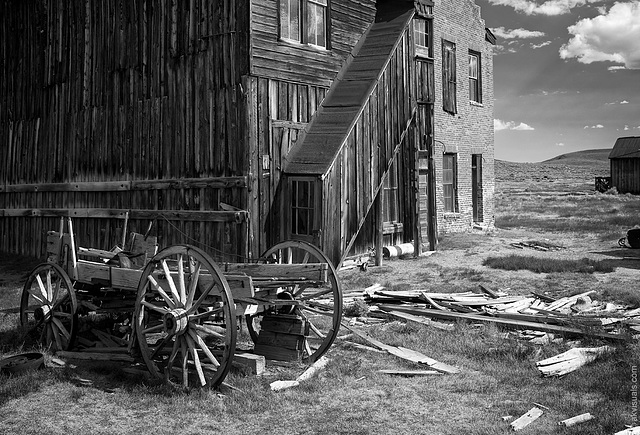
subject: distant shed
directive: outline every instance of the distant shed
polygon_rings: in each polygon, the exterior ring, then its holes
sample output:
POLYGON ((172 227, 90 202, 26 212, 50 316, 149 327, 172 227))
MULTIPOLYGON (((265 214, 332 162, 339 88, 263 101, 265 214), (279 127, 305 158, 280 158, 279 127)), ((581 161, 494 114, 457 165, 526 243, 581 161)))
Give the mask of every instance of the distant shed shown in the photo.
POLYGON ((611 185, 617 188, 618 192, 625 193, 640 194, 640 135, 633 137, 624 137, 618 138, 609 156, 611 172, 611 185))

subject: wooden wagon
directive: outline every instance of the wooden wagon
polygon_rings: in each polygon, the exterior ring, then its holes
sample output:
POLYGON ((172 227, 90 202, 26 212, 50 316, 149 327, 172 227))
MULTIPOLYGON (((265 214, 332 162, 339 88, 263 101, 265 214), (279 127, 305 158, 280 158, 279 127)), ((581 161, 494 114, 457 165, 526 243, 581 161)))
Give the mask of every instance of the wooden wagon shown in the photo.
POLYGON ((140 234, 133 234, 126 250, 105 251, 77 246, 70 218, 61 218, 59 231, 50 231, 48 238, 48 261, 37 266, 30 274, 23 289, 20 308, 20 323, 38 335, 44 345, 54 350, 71 350, 76 344, 83 316, 107 314, 119 320, 123 334, 120 340, 134 357, 143 359, 152 376, 181 384, 185 387, 196 385, 218 386, 229 372, 235 351, 240 319, 244 318, 256 352, 275 359, 299 359, 311 363, 327 352, 337 335, 342 315, 342 297, 340 284, 333 265, 322 252, 311 244, 295 241, 283 242, 271 248, 254 262, 216 264, 208 253, 194 246, 174 245, 157 252, 157 245, 140 234))

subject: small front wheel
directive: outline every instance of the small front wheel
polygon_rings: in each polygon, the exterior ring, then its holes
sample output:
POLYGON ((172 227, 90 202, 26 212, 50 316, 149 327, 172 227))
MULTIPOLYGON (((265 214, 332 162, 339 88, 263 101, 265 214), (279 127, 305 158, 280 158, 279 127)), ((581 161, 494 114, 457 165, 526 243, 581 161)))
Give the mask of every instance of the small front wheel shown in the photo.
POLYGON ((59 265, 52 263, 44 263, 37 266, 30 274, 26 282, 21 296, 20 313, 20 325, 29 329, 29 333, 36 333, 39 337, 39 341, 47 348, 54 350, 69 350, 73 347, 77 331, 77 301, 73 285, 67 273, 59 265))

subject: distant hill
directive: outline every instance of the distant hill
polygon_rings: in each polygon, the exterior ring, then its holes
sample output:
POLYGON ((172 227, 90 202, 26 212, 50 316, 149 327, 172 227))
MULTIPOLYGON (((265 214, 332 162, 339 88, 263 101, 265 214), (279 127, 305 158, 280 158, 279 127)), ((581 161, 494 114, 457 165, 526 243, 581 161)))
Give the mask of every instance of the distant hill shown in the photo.
POLYGON ((579 151, 560 155, 551 159, 546 160, 540 163, 547 163, 569 165, 576 165, 589 166, 604 163, 608 164, 608 157, 612 149, 608 148, 606 149, 596 149, 579 151))

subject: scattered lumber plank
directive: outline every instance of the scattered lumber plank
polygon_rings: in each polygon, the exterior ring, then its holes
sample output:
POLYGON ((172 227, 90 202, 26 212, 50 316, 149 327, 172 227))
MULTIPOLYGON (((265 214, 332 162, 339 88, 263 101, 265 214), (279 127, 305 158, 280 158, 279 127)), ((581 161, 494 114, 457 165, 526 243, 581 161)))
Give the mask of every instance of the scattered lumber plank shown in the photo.
POLYGON ((536 362, 537 369, 545 376, 562 376, 578 369, 588 363, 593 361, 602 355, 613 351, 614 348, 607 346, 592 348, 574 348, 550 358, 536 362))
POLYGON ((435 370, 400 370, 382 369, 377 371, 384 374, 404 376, 409 377, 424 376, 437 375, 441 375, 442 373, 435 370))
POLYGON ((543 414, 542 410, 536 407, 534 407, 528 411, 528 412, 512 422, 510 425, 514 431, 520 430, 527 426, 538 418, 543 414))
POLYGON ((376 348, 348 341, 345 341, 345 343, 353 347, 364 350, 377 353, 386 353, 385 351, 377 349, 376 348))
POLYGON ((447 331, 451 331, 455 329, 454 325, 434 321, 430 319, 410 314, 392 310, 387 313, 395 318, 399 318, 413 322, 423 324, 447 331))
POLYGON ((279 391, 293 387, 298 386, 302 382, 306 381, 315 375, 319 371, 325 367, 329 361, 324 355, 316 361, 299 376, 296 380, 290 381, 273 381, 270 385, 272 391, 279 391))
POLYGON ((426 365, 436 370, 445 373, 454 374, 461 373, 458 368, 439 362, 419 352, 410 349, 388 345, 377 340, 362 331, 360 331, 343 324, 343 326, 350 330, 355 334, 374 346, 400 358, 416 363, 426 365))
POLYGON ((627 341, 630 337, 626 335, 608 333, 582 329, 571 327, 526 321, 507 319, 478 314, 455 313, 430 309, 380 304, 379 308, 384 311, 399 311, 411 314, 452 321, 461 320, 492 323, 508 328, 515 329, 529 329, 568 335, 588 336, 611 340, 622 341, 627 341))
POLYGON ((480 290, 487 294, 490 297, 494 299, 500 298, 499 297, 499 295, 493 290, 487 286, 483 285, 479 285, 480 290))
POLYGON ((250 353, 235 353, 232 360, 232 367, 239 367, 243 368, 253 375, 260 375, 264 373, 266 365, 266 360, 264 356, 250 353))
POLYGON ((636 427, 627 428, 621 431, 615 433, 614 435, 640 435, 640 426, 636 426, 636 427))
POLYGON ((591 420, 594 417, 589 413, 584 413, 558 422, 558 425, 568 427, 581 423, 591 420))

